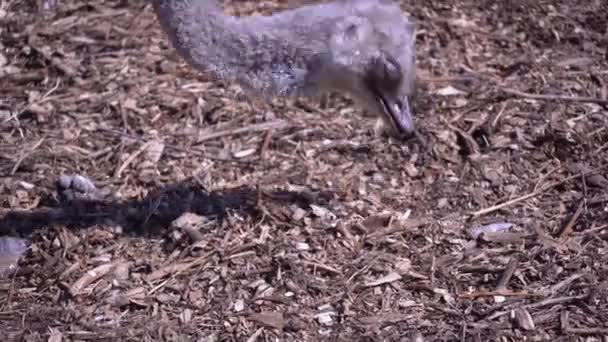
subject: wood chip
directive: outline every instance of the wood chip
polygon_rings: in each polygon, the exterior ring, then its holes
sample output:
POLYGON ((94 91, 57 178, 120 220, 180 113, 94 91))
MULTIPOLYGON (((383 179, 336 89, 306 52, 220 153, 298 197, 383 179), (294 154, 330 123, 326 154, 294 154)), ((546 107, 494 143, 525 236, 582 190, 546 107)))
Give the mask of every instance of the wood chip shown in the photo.
POLYGON ((530 314, 527 309, 523 308, 519 308, 514 310, 511 312, 512 317, 519 327, 527 331, 530 331, 535 329, 535 325, 531 315, 530 314))
POLYGON ((282 331, 286 323, 282 313, 276 312, 259 312, 261 313, 256 313, 249 315, 250 319, 269 327, 274 328, 280 331, 282 331))
POLYGON ((397 281, 401 279, 401 275, 393 271, 388 274, 387 275, 373 281, 366 282, 363 286, 369 287, 378 286, 384 284, 391 283, 395 281, 397 281))

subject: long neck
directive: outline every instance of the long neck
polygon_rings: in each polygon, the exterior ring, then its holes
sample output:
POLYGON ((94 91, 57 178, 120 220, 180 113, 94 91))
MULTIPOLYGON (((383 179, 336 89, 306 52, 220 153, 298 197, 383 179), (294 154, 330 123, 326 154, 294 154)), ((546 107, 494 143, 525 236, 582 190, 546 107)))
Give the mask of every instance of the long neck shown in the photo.
POLYGON ((216 2, 212 0, 154 0, 153 4, 156 15, 163 30, 180 56, 197 69, 221 78, 226 78, 232 69, 231 65, 239 63, 234 58, 245 47, 235 22, 235 18, 224 15, 216 2))
POLYGON ((268 96, 285 96, 306 95, 314 90, 306 71, 306 64, 312 55, 322 49, 318 39, 309 37, 305 34, 298 34, 306 31, 301 24, 297 27, 288 15, 274 16, 270 17, 258 16, 239 18, 225 15, 215 0, 153 0, 154 8, 160 23, 178 53, 189 63, 197 69, 218 78, 238 81, 247 90, 268 96))

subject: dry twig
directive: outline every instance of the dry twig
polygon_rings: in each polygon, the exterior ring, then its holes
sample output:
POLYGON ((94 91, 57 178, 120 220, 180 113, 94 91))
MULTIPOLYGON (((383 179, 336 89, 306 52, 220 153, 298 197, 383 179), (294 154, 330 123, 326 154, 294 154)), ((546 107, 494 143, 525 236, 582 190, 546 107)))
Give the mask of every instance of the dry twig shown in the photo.
POLYGON ((537 196, 558 186, 570 181, 581 177, 590 175, 595 174, 599 172, 608 167, 608 163, 607 163, 589 171, 574 175, 552 183, 539 189, 527 194, 493 206, 474 212, 470 216, 468 220, 494 212, 523 201, 537 196))
POLYGON ((583 102, 601 104, 603 105, 608 104, 608 100, 599 98, 587 97, 569 96, 550 94, 534 94, 528 93, 513 89, 506 88, 501 89, 506 93, 517 96, 529 99, 541 100, 552 101, 558 100, 562 101, 575 102, 583 102))

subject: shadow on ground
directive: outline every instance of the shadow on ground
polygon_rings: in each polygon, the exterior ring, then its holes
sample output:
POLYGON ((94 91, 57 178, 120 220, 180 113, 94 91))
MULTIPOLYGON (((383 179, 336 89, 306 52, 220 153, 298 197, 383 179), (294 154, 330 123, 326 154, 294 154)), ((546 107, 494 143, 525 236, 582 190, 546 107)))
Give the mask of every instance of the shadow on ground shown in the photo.
POLYGON ((302 208, 308 208, 310 204, 328 201, 328 194, 279 190, 269 192, 246 186, 215 191, 208 191, 194 181, 183 181, 157 189, 144 198, 123 200, 117 199, 112 194, 90 196, 91 194, 77 192, 72 189, 64 189, 58 183, 57 192, 59 201, 49 197, 43 199, 42 203, 47 204, 42 209, 10 211, 0 219, 0 236, 12 236, 25 237, 42 228, 62 225, 72 229, 85 229, 95 225, 120 226, 126 234, 153 237, 162 236, 171 223, 185 213, 190 212, 222 223, 231 210, 247 216, 256 216, 259 212, 258 203, 263 200, 279 205, 296 205, 302 208))

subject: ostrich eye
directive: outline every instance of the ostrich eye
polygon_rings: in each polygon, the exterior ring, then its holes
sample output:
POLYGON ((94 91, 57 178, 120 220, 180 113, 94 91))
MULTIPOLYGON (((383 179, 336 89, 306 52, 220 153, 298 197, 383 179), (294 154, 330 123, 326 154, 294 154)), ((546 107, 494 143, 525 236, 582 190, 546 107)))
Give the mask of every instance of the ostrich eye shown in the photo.
POLYGON ((384 82, 390 87, 394 87, 398 86, 402 79, 402 75, 400 66, 396 60, 390 56, 387 56, 384 65, 384 82))
POLYGON ((400 65, 395 59, 388 55, 374 59, 371 64, 367 74, 367 81, 370 86, 379 89, 394 89, 398 88, 402 80, 402 74, 400 65))
POLYGON ((373 90, 378 91, 384 91, 393 92, 397 90, 403 80, 403 75, 401 72, 401 65, 392 57, 388 55, 383 55, 383 56, 373 59, 370 64, 365 77, 367 85, 373 90))

